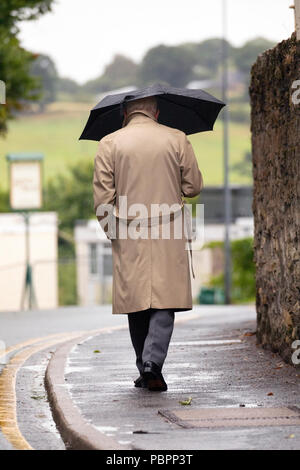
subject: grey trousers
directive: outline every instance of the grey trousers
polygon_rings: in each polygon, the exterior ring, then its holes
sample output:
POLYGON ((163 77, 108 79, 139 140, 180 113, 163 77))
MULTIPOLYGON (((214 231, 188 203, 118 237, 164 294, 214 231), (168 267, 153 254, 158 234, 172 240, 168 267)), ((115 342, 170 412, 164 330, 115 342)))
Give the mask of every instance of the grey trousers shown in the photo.
POLYGON ((131 313, 128 314, 129 329, 132 343, 136 354, 136 364, 140 373, 142 372, 144 362, 149 361, 155 362, 161 369, 167 355, 168 349, 174 326, 174 310, 163 310, 149 309, 144 311, 131 313))

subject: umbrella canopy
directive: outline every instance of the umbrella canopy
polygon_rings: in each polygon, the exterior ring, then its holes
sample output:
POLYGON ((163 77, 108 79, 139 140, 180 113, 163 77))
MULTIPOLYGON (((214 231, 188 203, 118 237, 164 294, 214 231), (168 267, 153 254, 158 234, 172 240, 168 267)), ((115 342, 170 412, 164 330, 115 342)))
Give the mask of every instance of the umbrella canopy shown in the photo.
POLYGON ((123 117, 123 108, 126 102, 148 97, 153 96, 157 97, 159 110, 160 110, 158 122, 167 126, 179 129, 187 134, 191 134, 211 130, 220 111, 226 104, 202 90, 198 89, 174 88, 166 85, 156 84, 146 88, 134 90, 130 92, 108 95, 103 99, 91 110, 89 118, 80 137, 81 140, 94 140, 98 141, 104 136, 113 132, 122 127, 123 117))

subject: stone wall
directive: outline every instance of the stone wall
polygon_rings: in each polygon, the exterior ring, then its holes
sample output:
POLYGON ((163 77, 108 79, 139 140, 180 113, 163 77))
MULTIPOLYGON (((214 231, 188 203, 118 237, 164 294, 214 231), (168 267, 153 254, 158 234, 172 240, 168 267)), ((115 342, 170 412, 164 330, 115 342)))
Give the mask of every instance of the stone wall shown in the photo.
POLYGON ((253 194, 253 208, 255 228, 254 243, 256 270, 257 339, 260 344, 280 353, 285 360, 290 362, 293 351, 291 347, 293 341, 300 338, 300 151, 299 147, 300 133, 300 104, 294 104, 292 100, 293 89, 292 85, 295 80, 300 80, 300 44, 293 34, 290 39, 286 40, 259 56, 252 68, 250 89, 251 105, 251 121, 254 189, 253 194))

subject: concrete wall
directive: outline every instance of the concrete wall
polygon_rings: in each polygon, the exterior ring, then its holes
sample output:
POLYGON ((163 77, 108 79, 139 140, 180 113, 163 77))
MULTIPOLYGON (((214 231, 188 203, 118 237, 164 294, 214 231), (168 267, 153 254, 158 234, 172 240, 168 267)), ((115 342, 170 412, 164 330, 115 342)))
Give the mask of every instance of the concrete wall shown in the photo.
POLYGON ((74 233, 76 252, 77 290, 79 304, 88 306, 111 302, 112 294, 112 276, 105 272, 103 264, 103 256, 104 251, 108 252, 111 256, 111 242, 107 240, 106 236, 100 226, 97 219, 86 221, 77 221, 75 227, 74 233), (96 251, 93 256, 95 264, 96 272, 91 272, 91 258, 90 245, 95 245, 96 251))
POLYGON ((256 301, 257 311, 257 335, 259 343, 280 353, 287 361, 291 361, 293 341, 300 338, 300 151, 299 147, 300 125, 300 105, 293 102, 292 96, 294 92, 295 81, 300 79, 300 45, 293 35, 290 39, 282 42, 273 49, 267 51, 258 58, 252 69, 250 90, 252 113, 251 117, 252 135, 253 173, 254 180, 253 197, 254 230, 255 242, 256 283, 257 293, 256 301))
MULTIPOLYGON (((29 238, 30 242, 30 260, 33 270, 33 282, 38 308, 53 308, 57 307, 58 288, 57 271, 57 220, 56 213, 44 213, 38 212, 32 214, 30 218, 29 238)), ((25 277, 26 255, 25 227, 23 215, 15 213, 5 213, 0 215, 0 311, 16 311, 20 310, 22 293, 25 277)))

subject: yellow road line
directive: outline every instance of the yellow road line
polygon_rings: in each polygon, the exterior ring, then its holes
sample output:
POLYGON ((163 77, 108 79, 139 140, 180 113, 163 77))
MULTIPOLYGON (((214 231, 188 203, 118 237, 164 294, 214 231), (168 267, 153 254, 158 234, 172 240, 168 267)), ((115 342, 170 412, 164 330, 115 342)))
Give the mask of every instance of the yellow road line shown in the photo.
POLYGON ((8 365, 4 368, 0 377, 0 429, 8 441, 18 450, 32 450, 32 448, 20 431, 17 421, 16 402, 16 389, 15 391, 16 376, 19 369, 30 356, 48 347, 82 336, 77 334, 69 334, 59 339, 52 339, 36 346, 33 346, 22 351, 12 358, 8 365))
MULTIPOLYGON (((31 346, 32 345, 40 342, 45 341, 45 339, 55 338, 59 338, 67 334, 66 333, 66 332, 63 333, 58 333, 49 335, 45 337, 43 337, 33 338, 9 347, 5 349, 6 350, 1 353, 0 354, 0 358, 12 352, 27 346, 31 346)), ((71 332, 72 334, 76 332, 71 332)))

